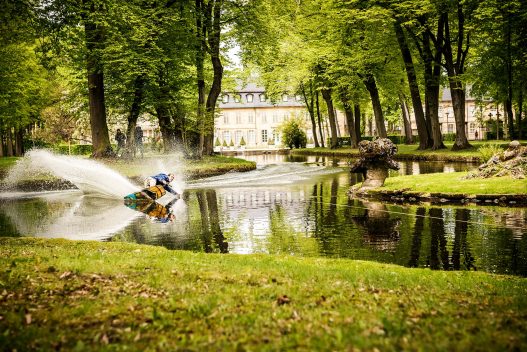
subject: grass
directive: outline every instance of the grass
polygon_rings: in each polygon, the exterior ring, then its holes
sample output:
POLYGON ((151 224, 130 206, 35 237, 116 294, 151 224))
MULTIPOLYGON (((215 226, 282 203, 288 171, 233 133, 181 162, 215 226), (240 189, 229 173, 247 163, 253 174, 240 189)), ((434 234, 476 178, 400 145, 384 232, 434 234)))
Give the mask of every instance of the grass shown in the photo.
MULTIPOLYGON (((455 151, 451 150, 453 142, 446 142, 444 143, 447 148, 434 151, 430 150, 418 150, 418 144, 411 145, 397 144, 398 150, 395 158, 405 159, 420 158, 430 160, 445 160, 476 161, 482 161, 482 156, 478 149, 483 146, 492 145, 498 145, 503 149, 507 148, 510 141, 500 140, 502 141, 472 141, 470 142, 473 148, 465 150, 455 151)), ((308 149, 300 149, 292 150, 292 154, 304 154, 340 156, 344 157, 357 156, 359 155, 358 149, 346 148, 331 149, 327 148, 310 148, 308 149)), ((526 144, 524 140, 522 144, 526 144)))
POLYGON ((399 190, 406 190, 414 192, 467 194, 527 194, 527 179, 513 179, 509 177, 497 177, 485 179, 476 178, 470 179, 462 179, 468 172, 455 172, 453 173, 440 173, 402 176, 390 177, 386 179, 384 187, 377 189, 390 191, 399 190))
MULTIPOLYGON (((148 155, 143 158, 127 159, 101 159, 96 161, 101 162, 125 176, 131 178, 138 178, 142 179, 145 175, 149 175, 153 172, 159 172, 164 171, 169 172, 173 172, 177 171, 178 174, 185 174, 187 177, 192 178, 221 174, 230 171, 248 171, 256 168, 255 162, 234 158, 222 156, 207 156, 200 160, 186 160, 175 154, 161 154, 157 155, 148 155), (167 170, 159 169, 160 165, 166 165, 172 169, 167 170)), ((4 177, 7 173, 10 167, 14 166, 18 158, 0 158, 0 178, 4 177)), ((42 176, 39 180, 44 178, 48 179, 50 177, 42 176)), ((81 158, 87 158, 87 156, 78 156, 81 158)))
POLYGON ((271 351, 352 350, 410 351, 522 350, 527 348, 525 321, 527 317, 527 279, 476 272, 446 272, 405 268, 393 265, 347 260, 261 255, 221 255, 167 250, 163 248, 125 243, 78 242, 64 240, 22 239, 2 238, 0 243, 0 344, 4 350, 156 350, 202 351, 207 350, 271 351))

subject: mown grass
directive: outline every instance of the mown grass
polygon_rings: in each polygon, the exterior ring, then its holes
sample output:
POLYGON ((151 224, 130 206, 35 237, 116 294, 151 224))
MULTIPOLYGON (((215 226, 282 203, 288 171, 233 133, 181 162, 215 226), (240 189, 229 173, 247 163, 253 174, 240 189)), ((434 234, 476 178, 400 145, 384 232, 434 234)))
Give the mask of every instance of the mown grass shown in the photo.
POLYGON ((413 192, 467 194, 491 194, 495 195, 502 194, 527 194, 527 179, 513 179, 509 177, 496 177, 484 179, 480 178, 462 179, 468 172, 455 172, 453 173, 440 173, 399 176, 387 178, 383 187, 376 190, 405 190, 413 192))
MULTIPOLYGON (((449 160, 453 161, 457 160, 462 161, 482 161, 482 155, 478 149, 483 146, 492 145, 497 145, 503 149, 507 148, 510 141, 500 140, 502 141, 471 141, 472 148, 464 150, 454 151, 451 149, 454 142, 446 142, 444 143, 447 148, 433 151, 431 150, 418 150, 418 144, 411 145, 399 144, 397 145, 398 151, 395 158, 406 159, 410 159, 421 158, 425 160, 449 160)), ((330 148, 311 148, 307 149, 296 149, 292 150, 292 154, 301 154, 324 155, 347 157, 351 156, 355 157, 359 155, 358 149, 346 148, 328 149, 330 148)), ((521 144, 525 144, 524 140, 521 144)))
POLYGON ((124 243, 76 242, 63 240, 21 239, 2 238, 0 243, 0 345, 5 350, 133 350, 229 351, 278 350, 303 351, 322 350, 411 351, 525 350, 527 346, 525 320, 527 316, 527 279, 476 272, 444 272, 359 261, 262 255, 221 255, 167 250, 163 248, 124 243))
MULTIPOLYGON (((221 174, 230 171, 248 171, 256 168, 255 162, 245 160, 236 158, 221 156, 207 156, 200 160, 187 160, 178 155, 170 154, 160 154, 158 155, 148 155, 143 158, 124 159, 99 159, 98 161, 115 170, 126 177, 142 179, 144 176, 159 172, 176 172, 189 178, 193 178, 221 174), (165 165, 169 167, 169 170, 159 169, 160 165, 165 165)), ((20 158, 0 158, 0 179, 6 175, 10 169, 20 158)), ((42 176, 38 179, 50 179, 46 176, 42 176)), ((77 156, 80 158, 88 158, 88 156, 77 156)))

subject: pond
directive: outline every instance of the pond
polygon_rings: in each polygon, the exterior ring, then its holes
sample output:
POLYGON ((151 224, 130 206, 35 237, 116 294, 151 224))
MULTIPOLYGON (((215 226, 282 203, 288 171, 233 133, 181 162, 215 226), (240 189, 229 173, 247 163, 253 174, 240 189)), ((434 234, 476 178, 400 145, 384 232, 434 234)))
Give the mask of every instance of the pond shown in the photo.
MULTIPOLYGON (((5 192, 0 195, 0 232, 5 236, 63 237, 73 239, 94 239, 106 241, 126 241, 164 246, 173 249, 227 253, 262 253, 359 259, 439 270, 473 270, 527 276, 527 208, 508 208, 489 206, 442 206, 389 204, 348 198, 347 189, 359 180, 356 175, 350 175, 346 160, 323 157, 293 157, 285 155, 270 154, 245 157, 258 163, 257 170, 245 173, 235 173, 189 182, 181 199, 170 202, 175 216, 173 222, 161 223, 151 215, 154 210, 128 207, 123 204, 122 200, 84 195, 78 190, 35 192, 5 192)), ((402 162, 398 174, 463 171, 473 169, 475 165, 458 163, 402 162)), ((160 200, 159 212, 170 199, 169 195, 160 200)))

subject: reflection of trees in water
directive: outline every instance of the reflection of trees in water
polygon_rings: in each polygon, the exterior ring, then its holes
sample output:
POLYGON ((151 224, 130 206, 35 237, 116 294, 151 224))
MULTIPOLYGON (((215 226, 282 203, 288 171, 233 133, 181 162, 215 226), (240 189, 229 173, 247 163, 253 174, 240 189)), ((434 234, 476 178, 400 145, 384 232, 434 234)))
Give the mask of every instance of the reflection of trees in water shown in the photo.
POLYGON ((201 221, 201 238, 205 252, 214 252, 214 244, 220 253, 228 253, 228 244, 224 236, 220 226, 219 219, 218 204, 216 191, 211 189, 206 190, 200 190, 196 192, 196 194, 200 211, 201 221))
POLYGON ((458 270, 463 269, 467 270, 476 269, 474 263, 475 259, 472 255, 467 239, 468 229, 468 225, 470 218, 470 213, 468 209, 464 208, 458 208, 456 211, 456 215, 455 234, 453 247, 452 260, 453 269, 458 270), (463 263, 461 262, 461 258, 463 258, 463 263))
POLYGON ((396 249, 398 241, 400 237, 398 229, 400 222, 400 218, 392 218, 389 213, 386 207, 383 203, 375 202, 368 202, 364 201, 362 203, 365 208, 364 212, 360 215, 351 216, 352 221, 363 230, 363 236, 364 242, 378 250, 385 251, 393 251, 396 249))
POLYGON ((0 212, 0 237, 18 237, 22 235, 17 231, 17 227, 4 212, 2 212, 4 211, 0 212))
POLYGON ((410 255, 410 259, 408 263, 408 267, 419 267, 419 260, 421 248, 421 239, 423 232, 424 222, 424 218, 426 211, 426 209, 422 207, 418 207, 416 211, 415 222, 414 229, 412 235, 412 241, 410 255))

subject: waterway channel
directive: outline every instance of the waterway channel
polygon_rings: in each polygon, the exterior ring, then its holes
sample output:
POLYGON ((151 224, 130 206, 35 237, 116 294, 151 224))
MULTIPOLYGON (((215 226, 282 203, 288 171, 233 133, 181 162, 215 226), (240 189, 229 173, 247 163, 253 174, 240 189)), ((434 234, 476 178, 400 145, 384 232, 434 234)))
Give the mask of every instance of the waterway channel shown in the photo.
MULTIPOLYGON (((357 175, 350 175, 347 161, 324 157, 293 157, 285 155, 268 154, 245 157, 257 162, 257 170, 245 173, 235 173, 189 182, 182 197, 171 206, 176 218, 166 223, 162 223, 138 210, 125 206, 121 200, 83 195, 79 190, 13 193, 0 194, 0 236, 29 236, 110 241, 125 241, 164 246, 171 249, 244 254, 253 253, 286 254, 298 256, 317 256, 377 261, 411 267, 423 267, 438 270, 473 270, 527 276, 527 208, 507 208, 491 206, 457 206, 403 205, 382 203, 348 198, 347 189, 360 180, 357 175)), ((472 170, 477 165, 460 163, 400 162, 401 169, 391 175, 472 170)))

